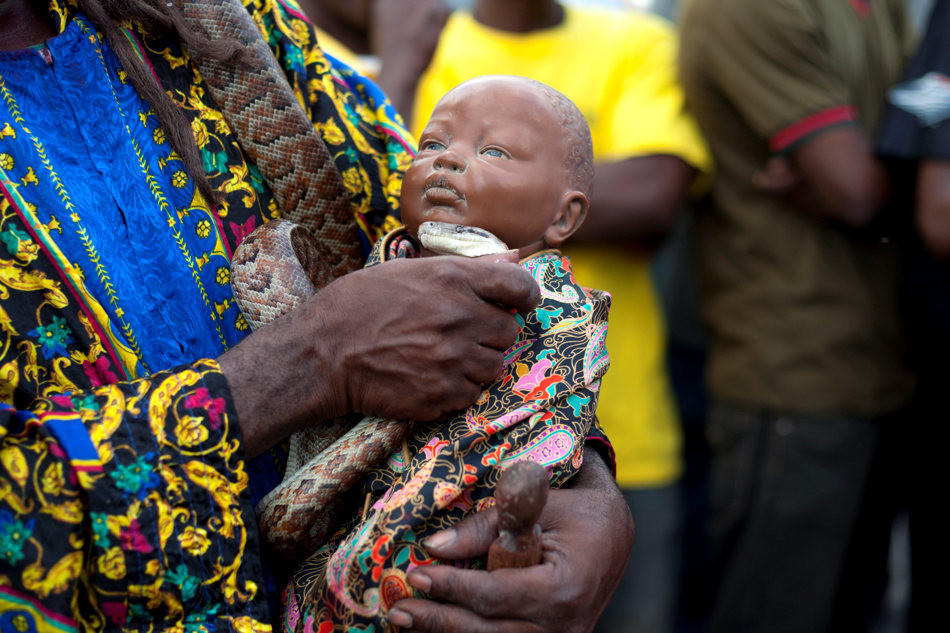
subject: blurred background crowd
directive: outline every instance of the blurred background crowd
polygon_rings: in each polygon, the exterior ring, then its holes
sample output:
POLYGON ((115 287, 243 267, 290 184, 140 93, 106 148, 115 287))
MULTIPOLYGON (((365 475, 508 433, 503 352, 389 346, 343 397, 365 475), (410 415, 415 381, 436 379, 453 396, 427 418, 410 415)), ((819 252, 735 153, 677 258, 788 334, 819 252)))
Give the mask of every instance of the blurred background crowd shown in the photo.
POLYGON ((947 547, 934 535, 938 453, 947 419, 945 350, 950 350, 950 282, 944 263, 950 247, 950 1, 935 0, 301 0, 328 52, 378 80, 416 135, 441 95, 462 81, 483 74, 525 74, 557 88, 576 102, 591 124, 597 166, 591 216, 566 250, 581 284, 607 289, 614 295, 608 346, 612 361, 597 412, 616 449, 618 481, 633 511, 638 533, 627 574, 597 629, 604 633, 872 631, 882 633, 940 629, 935 596, 947 547))

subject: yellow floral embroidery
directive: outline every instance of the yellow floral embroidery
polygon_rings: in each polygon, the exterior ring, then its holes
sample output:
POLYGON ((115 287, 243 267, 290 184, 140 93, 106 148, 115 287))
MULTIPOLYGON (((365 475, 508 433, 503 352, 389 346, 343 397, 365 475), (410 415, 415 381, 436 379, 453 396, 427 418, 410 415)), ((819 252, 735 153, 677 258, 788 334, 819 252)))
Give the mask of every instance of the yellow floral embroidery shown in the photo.
POLYGON ((217 270, 215 275, 215 279, 218 284, 225 285, 229 284, 231 278, 230 269, 222 266, 217 270))
POLYGON ((82 551, 73 551, 59 560, 47 572, 42 565, 32 565, 23 571, 22 580, 24 587, 41 598, 45 598, 51 594, 60 594, 78 577, 81 568, 82 556, 82 551))
POLYGON ((206 220, 202 220, 198 222, 195 229, 197 236, 203 239, 208 237, 211 232, 211 225, 210 221, 206 220))
POLYGON ((189 447, 199 445, 209 438, 209 432, 202 418, 193 416, 183 416, 176 427, 175 432, 178 442, 184 446, 189 447))
POLYGON ((345 137, 343 132, 334 120, 330 120, 317 126, 323 137, 325 142, 331 145, 339 145, 345 142, 345 137))
POLYGON ((58 495, 62 490, 65 480, 63 474, 62 462, 57 462, 50 465, 45 471, 41 479, 41 484, 43 492, 53 495, 58 495))
POLYGON ((307 46, 310 41, 310 28, 303 20, 297 19, 291 19, 290 25, 294 33, 294 38, 300 46, 307 46))
POLYGON ((50 506, 43 510, 57 519, 62 522, 76 524, 82 523, 83 517, 83 508, 80 501, 76 500, 62 502, 57 505, 50 506))
POLYGON ((352 167, 343 171, 341 175, 346 188, 355 194, 363 193, 365 186, 364 175, 362 171, 356 167, 352 167))
POLYGON ((198 149, 204 148, 209 143, 210 137, 207 127, 204 122, 197 118, 192 120, 192 129, 198 149))
POLYGON ((194 556, 201 556, 206 552, 210 544, 206 530, 202 528, 195 528, 192 526, 187 526, 179 536, 179 541, 183 549, 194 556))
POLYGON ((22 451, 15 445, 5 446, 0 455, 0 460, 11 478, 21 487, 25 484, 30 472, 27 461, 22 451))
POLYGON ((117 546, 108 549, 105 554, 98 559, 98 570, 109 579, 116 580, 123 578, 126 574, 125 555, 121 548, 117 546))

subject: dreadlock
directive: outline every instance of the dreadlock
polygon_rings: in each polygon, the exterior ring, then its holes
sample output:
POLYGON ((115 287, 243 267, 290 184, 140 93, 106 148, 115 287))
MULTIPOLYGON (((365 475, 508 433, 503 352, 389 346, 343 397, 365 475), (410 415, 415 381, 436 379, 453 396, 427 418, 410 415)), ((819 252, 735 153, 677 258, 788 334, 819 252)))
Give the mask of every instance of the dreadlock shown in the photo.
POLYGON ((136 22, 150 36, 156 37, 174 33, 190 52, 200 57, 230 62, 240 60, 245 47, 238 41, 231 39, 211 39, 190 29, 175 2, 167 0, 77 0, 79 6, 115 52, 135 89, 154 108, 160 123, 167 133, 172 149, 180 156, 204 198, 211 204, 220 200, 220 193, 212 187, 204 170, 191 126, 185 114, 163 88, 117 25, 126 21, 136 22))

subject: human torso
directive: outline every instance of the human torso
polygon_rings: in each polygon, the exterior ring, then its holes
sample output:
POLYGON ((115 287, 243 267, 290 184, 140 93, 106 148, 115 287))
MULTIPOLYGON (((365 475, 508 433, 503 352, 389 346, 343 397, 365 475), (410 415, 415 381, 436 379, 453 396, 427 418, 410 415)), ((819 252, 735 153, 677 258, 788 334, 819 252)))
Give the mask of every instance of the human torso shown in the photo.
MULTIPOLYGON (((703 36, 703 23, 723 11, 742 13, 745 0, 728 0, 725 4, 696 0, 686 7, 682 39, 697 38, 685 51, 681 64, 693 87, 687 94, 709 140, 718 166, 709 211, 699 217, 704 311, 712 332, 709 380, 714 396, 735 402, 795 411, 843 411, 865 414, 881 413, 904 402, 911 382, 903 364, 904 345, 898 313, 899 252, 894 242, 881 234, 860 234, 807 216, 788 199, 755 189, 751 175, 762 169, 772 154, 767 137, 761 136, 713 81, 702 78, 704 50, 724 44, 703 36)), ((858 128, 869 138, 877 125, 886 88, 896 80, 904 59, 904 33, 891 3, 838 0, 813 0, 802 4, 822 27, 813 42, 776 41, 773 50, 756 52, 781 60, 790 48, 820 46, 836 76, 830 80, 845 84, 850 104, 858 111, 858 128)), ((735 73, 756 72, 737 66, 735 73)))
POLYGON ((907 249, 902 298, 903 313, 907 324, 911 356, 921 384, 942 392, 948 371, 945 359, 950 350, 950 261, 934 256, 921 240, 914 222, 918 200, 916 191, 920 165, 925 162, 950 162, 950 38, 950 2, 943 0, 935 4, 925 36, 899 83, 888 92, 888 106, 876 143, 877 152, 886 161, 892 177, 895 212, 900 214, 911 237, 911 247, 907 249))
MULTIPOLYGON (((132 88, 112 51, 97 38, 86 17, 63 14, 62 33, 43 46, 0 55, 0 173, 4 184, 2 232, 10 235, 4 241, 19 273, 67 282, 63 300, 55 304, 70 327, 60 338, 74 342, 50 349, 49 362, 60 356, 73 359, 60 365, 67 376, 82 368, 76 354, 90 331, 95 334, 90 363, 106 357, 112 376, 133 377, 202 357, 215 357, 249 332, 231 295, 228 267, 232 251, 248 232, 279 213, 277 203, 256 167, 247 159, 223 115, 212 103, 192 63, 174 42, 148 39, 133 29, 128 34, 190 120, 206 174, 224 196, 212 211, 198 193, 150 106, 132 88)), ((367 150, 365 158, 341 151, 338 165, 354 195, 354 217, 373 236, 390 220, 396 200, 375 175, 403 168, 411 156, 381 151, 388 139, 364 138, 362 128, 333 113, 337 107, 329 102, 310 106, 323 113, 327 140, 348 148, 355 133, 367 150), (378 145, 379 159, 373 165, 372 144, 378 145)), ((48 326, 52 317, 23 306, 43 299, 19 286, 15 297, 2 297, 21 334, 48 326)), ((42 386, 21 384, 25 397, 42 386)), ((17 348, 8 346, 4 361, 13 360, 17 348)))

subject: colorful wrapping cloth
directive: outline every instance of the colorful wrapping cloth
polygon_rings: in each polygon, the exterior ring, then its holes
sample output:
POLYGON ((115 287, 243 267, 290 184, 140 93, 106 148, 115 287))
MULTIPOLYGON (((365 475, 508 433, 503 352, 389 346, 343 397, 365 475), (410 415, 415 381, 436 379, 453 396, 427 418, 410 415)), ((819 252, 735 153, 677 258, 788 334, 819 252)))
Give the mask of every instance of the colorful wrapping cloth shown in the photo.
MULTIPOLYGON (((572 276, 569 259, 550 249, 527 258, 520 263, 534 277, 541 291, 541 303, 530 313, 516 315, 520 329, 515 344, 508 350, 503 373, 484 390, 473 405, 442 424, 416 425, 407 444, 412 458, 407 465, 399 452, 366 477, 361 487, 350 495, 351 518, 324 547, 310 557, 295 574, 287 590, 283 627, 289 631, 389 631, 386 615, 392 603, 414 594, 405 577, 415 567, 435 563, 420 545, 423 538, 493 504, 492 493, 505 466, 527 459, 547 467, 553 486, 562 486, 581 466, 584 442, 594 423, 599 385, 609 363, 605 344, 610 297, 607 293, 582 288, 572 276), (367 494, 373 501, 367 516, 361 518, 359 510, 367 494)), ((366 266, 397 258, 418 256, 417 247, 402 228, 378 241, 366 266)))

